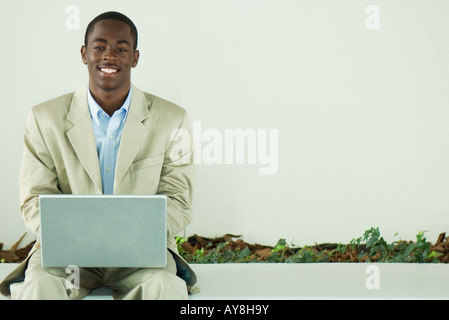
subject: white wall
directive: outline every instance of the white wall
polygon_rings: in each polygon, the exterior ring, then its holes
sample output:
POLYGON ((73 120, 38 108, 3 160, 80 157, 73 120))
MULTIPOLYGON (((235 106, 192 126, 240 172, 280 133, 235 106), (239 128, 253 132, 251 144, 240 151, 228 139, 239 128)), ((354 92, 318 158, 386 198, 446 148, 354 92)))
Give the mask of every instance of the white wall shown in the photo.
MULTIPOLYGON (((440 232, 449 231, 449 18, 449 2, 416 0, 319 0, 240 0, 88 1, 74 0, 0 1, 0 27, 2 31, 0 69, 0 104, 3 119, 1 129, 0 240, 8 247, 25 232, 18 207, 18 175, 21 156, 23 127, 26 114, 33 105, 78 88, 87 82, 87 71, 81 61, 79 52, 87 23, 99 13, 110 10, 122 11, 136 23, 139 33, 140 63, 133 71, 133 82, 142 89, 172 101, 186 108, 196 123, 203 150, 215 146, 228 130, 244 129, 251 133, 277 131, 277 169, 273 175, 260 175, 259 157, 253 165, 244 155, 244 164, 207 164, 207 154, 198 154, 194 206, 195 217, 186 234, 218 236, 228 233, 243 234, 246 241, 273 244, 281 237, 300 245, 318 242, 344 242, 359 236, 371 226, 379 226, 383 235, 390 240, 397 231, 403 239, 412 240, 419 230, 429 230, 428 239, 434 241, 440 232), (79 8, 79 29, 70 29, 77 21, 69 5, 79 8)), ((259 143, 269 148, 268 137, 259 143)), ((229 150, 222 146, 223 160, 229 150)))

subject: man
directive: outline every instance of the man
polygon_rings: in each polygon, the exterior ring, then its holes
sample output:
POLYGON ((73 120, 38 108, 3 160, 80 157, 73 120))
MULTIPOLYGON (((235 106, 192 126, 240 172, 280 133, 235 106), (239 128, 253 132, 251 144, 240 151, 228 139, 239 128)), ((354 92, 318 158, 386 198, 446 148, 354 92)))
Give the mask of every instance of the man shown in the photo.
POLYGON ((174 238, 191 220, 192 149, 174 152, 174 143, 180 135, 190 131, 190 124, 185 110, 165 100, 141 91, 131 84, 131 68, 136 67, 140 56, 137 47, 137 31, 132 21, 122 14, 115 12, 106 12, 95 18, 86 29, 85 42, 81 49, 81 57, 89 72, 89 86, 34 107, 27 118, 24 137, 25 144, 20 177, 20 194, 21 208, 26 226, 38 236, 36 244, 25 261, 0 284, 0 292, 15 299, 82 299, 93 289, 105 285, 111 287, 115 299, 186 299, 195 288, 196 277, 185 261, 178 255, 174 238), (40 226, 38 202, 39 194, 165 194, 167 198, 168 259, 166 268, 84 268, 80 270, 80 290, 65 287, 65 268, 42 268, 40 258, 40 226))

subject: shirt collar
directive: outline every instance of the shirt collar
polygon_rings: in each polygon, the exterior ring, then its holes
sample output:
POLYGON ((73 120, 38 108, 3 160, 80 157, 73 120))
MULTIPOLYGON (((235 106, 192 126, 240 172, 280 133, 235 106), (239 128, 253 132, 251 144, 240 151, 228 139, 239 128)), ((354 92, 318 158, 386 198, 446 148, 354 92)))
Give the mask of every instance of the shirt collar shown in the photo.
MULTIPOLYGON (((90 89, 89 91, 89 86, 87 86, 87 96, 88 104, 90 111, 92 119, 93 118, 97 125, 99 125, 99 121, 98 114, 99 112, 103 112, 103 109, 100 107, 91 94, 90 89)), ((124 103, 120 109, 118 110, 123 109, 125 112, 125 116, 129 110, 132 93, 132 86, 131 86, 127 97, 124 103)))

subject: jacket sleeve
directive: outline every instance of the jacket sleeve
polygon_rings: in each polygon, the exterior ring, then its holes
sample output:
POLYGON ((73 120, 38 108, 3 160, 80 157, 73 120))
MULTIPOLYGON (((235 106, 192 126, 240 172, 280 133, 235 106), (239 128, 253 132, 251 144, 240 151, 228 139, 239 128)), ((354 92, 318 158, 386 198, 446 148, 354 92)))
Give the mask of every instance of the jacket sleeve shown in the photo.
POLYGON ((165 194, 167 197, 167 230, 169 239, 183 230, 190 222, 192 218, 192 211, 191 207, 192 197, 193 165, 193 144, 190 125, 190 120, 185 112, 184 116, 179 127, 171 132, 169 136, 168 148, 165 153, 163 166, 157 194, 165 194))
POLYGON ((40 235, 39 194, 55 194, 60 193, 58 186, 58 180, 53 159, 47 148, 36 118, 35 111, 33 108, 28 115, 26 122, 24 134, 24 145, 19 179, 20 195, 20 208, 26 227, 39 237, 40 235))

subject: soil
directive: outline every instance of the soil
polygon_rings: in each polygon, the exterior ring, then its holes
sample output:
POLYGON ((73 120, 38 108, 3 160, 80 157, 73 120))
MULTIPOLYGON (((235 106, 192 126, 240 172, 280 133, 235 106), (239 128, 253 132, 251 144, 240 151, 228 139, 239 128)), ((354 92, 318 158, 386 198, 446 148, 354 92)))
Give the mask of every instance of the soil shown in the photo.
MULTIPOLYGON (((193 254, 198 250, 203 249, 205 254, 221 245, 221 250, 241 250, 248 248, 257 260, 263 262, 271 255, 274 247, 265 245, 245 243, 239 235, 227 234, 221 237, 211 238, 204 237, 194 234, 181 244, 182 249, 189 254, 193 254)), ((25 259, 35 243, 35 240, 22 248, 18 248, 25 235, 25 234, 8 250, 3 250, 3 243, 0 242, 0 262, 7 263, 20 263, 25 259)), ((329 262, 366 262, 366 256, 359 260, 359 253, 365 249, 365 245, 361 245, 354 249, 348 246, 347 250, 343 253, 336 251, 329 257, 329 262)), ((438 259, 440 263, 449 263, 449 239, 445 233, 441 233, 435 243, 431 245, 431 251, 435 251, 441 253, 438 259)), ((307 247, 314 252, 320 252, 324 250, 330 251, 336 249, 339 244, 333 243, 325 243, 307 247)), ((302 248, 290 248, 286 247, 284 251, 285 257, 292 255, 302 248)), ((376 261, 375 256, 369 260, 376 261)))

